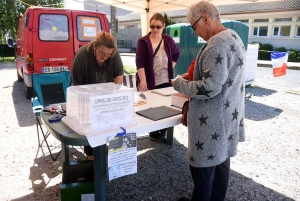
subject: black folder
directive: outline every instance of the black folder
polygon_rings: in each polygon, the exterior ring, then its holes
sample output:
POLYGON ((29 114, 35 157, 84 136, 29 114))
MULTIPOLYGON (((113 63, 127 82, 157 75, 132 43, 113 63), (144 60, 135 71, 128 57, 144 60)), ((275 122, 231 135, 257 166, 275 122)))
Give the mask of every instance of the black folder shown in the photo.
POLYGON ((155 121, 166 118, 180 114, 181 114, 181 111, 165 106, 158 106, 160 107, 156 107, 145 109, 146 110, 137 111, 136 113, 140 115, 155 121))

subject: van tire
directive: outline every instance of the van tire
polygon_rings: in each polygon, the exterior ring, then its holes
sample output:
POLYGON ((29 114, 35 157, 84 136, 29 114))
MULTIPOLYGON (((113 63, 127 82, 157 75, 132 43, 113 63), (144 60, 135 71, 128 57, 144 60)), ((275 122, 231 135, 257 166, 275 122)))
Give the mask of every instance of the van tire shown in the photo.
POLYGON ((23 82, 23 79, 19 74, 17 70, 17 78, 18 82, 23 82))
POLYGON ((27 99, 31 99, 33 95, 33 88, 32 87, 28 87, 25 83, 24 81, 24 88, 25 96, 27 99))

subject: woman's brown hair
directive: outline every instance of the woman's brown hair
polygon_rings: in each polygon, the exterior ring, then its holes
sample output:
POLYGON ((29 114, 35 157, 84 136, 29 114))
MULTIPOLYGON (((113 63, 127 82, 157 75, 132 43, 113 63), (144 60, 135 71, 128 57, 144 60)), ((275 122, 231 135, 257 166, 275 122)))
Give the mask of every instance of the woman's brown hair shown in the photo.
POLYGON ((159 13, 154 14, 151 18, 150 21, 150 24, 152 20, 158 20, 162 22, 162 25, 166 24, 165 23, 163 15, 159 13))
POLYGON ((111 57, 114 57, 117 51, 116 47, 115 46, 115 41, 113 35, 105 31, 102 31, 98 32, 95 39, 89 43, 88 47, 88 51, 89 51, 93 48, 97 48, 101 46, 105 46, 107 48, 112 48, 113 50, 111 57))

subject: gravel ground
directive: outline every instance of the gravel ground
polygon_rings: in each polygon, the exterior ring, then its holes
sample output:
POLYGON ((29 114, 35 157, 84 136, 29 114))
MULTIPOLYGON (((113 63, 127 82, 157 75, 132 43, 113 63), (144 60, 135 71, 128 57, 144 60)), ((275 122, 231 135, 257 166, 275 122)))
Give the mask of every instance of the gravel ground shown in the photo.
MULTIPOLYGON (((239 144, 238 155, 231 159, 231 176, 226 200, 231 201, 246 200, 257 201, 300 200, 300 126, 299 122, 300 110, 300 92, 258 85, 246 88, 246 141, 239 144)), ((30 101, 24 98, 23 89, 23 83, 18 82, 15 67, 11 62, 7 64, 0 64, 0 81, 2 112, 0 119, 0 145, 1 153, 0 158, 2 162, 0 168, 0 200, 31 201, 43 200, 48 201, 60 200, 60 185, 62 177, 62 170, 60 162, 52 162, 48 154, 44 156, 38 151, 35 121, 30 101)), ((146 135, 141 135, 138 140, 138 173, 120 178, 107 183, 107 201, 146 201, 150 200, 175 201, 181 196, 191 197, 193 185, 185 155, 187 144, 187 129, 180 125, 175 127, 173 147, 151 141, 146 135)), ((80 160, 85 159, 81 149, 77 147, 70 150, 70 156, 72 160, 80 160)), ((60 144, 53 137, 50 141, 55 145, 60 144)))

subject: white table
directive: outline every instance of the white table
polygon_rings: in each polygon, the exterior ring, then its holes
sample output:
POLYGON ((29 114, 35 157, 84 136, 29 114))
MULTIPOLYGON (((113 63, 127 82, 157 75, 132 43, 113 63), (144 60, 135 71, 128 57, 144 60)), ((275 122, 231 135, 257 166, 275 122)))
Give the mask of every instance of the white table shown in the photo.
MULTIPOLYGON (((93 140, 93 138, 98 141, 103 141, 103 142, 94 147, 94 171, 94 179, 94 183, 95 201, 104 201, 106 196, 106 144, 109 138, 110 137, 115 135, 122 130, 116 128, 103 133, 98 135, 94 135, 88 140, 93 140)), ((46 112, 41 112, 41 118, 43 123, 49 132, 59 140, 61 141, 62 145, 62 153, 63 161, 69 162, 69 150, 68 145, 79 146, 85 146, 89 145, 87 138, 83 135, 79 135, 62 122, 49 123, 48 119, 50 114, 46 112)), ((136 133, 137 135, 161 129, 167 128, 167 144, 172 146, 173 142, 173 126, 180 124, 182 116, 181 114, 167 118, 156 121, 151 120, 142 116, 136 114, 135 119, 136 123, 130 126, 125 127, 128 134, 129 133, 136 133)), ((147 98, 147 104, 134 107, 136 111, 146 109, 150 107, 155 107, 164 105, 171 107, 171 96, 162 96, 154 93, 150 91, 143 92, 147 98)), ((139 92, 135 92, 135 98, 139 98, 139 92)))

